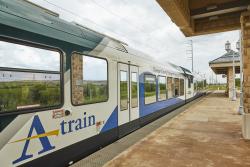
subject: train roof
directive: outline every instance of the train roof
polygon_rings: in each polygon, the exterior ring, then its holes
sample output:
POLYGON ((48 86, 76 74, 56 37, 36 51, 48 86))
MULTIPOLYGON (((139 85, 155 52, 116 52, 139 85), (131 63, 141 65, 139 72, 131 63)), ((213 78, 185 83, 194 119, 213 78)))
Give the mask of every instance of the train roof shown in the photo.
POLYGON ((0 15, 1 23, 11 27, 24 30, 52 38, 79 45, 90 49, 94 49, 98 44, 104 45, 113 49, 127 53, 141 58, 148 61, 158 63, 173 73, 185 73, 180 67, 170 63, 164 63, 164 64, 160 61, 158 61, 144 53, 129 47, 126 43, 109 36, 90 29, 84 26, 74 22, 68 22, 64 20, 59 18, 59 14, 30 2, 26 0, 0 0, 0 15), (113 40, 113 45, 108 43, 113 40), (105 38, 106 40, 102 40, 105 38))
MULTIPOLYGON (((160 60, 154 58, 142 52, 127 46, 124 46, 125 48, 130 54, 140 58, 141 60, 146 61, 151 64, 156 64, 156 65, 168 70, 169 73, 178 74, 185 74, 185 73, 181 67, 176 65, 169 62, 163 62, 160 60)), ((187 71, 189 71, 188 69, 187 71)))
POLYGON ((189 70, 181 66, 180 67, 186 75, 194 76, 193 75, 193 73, 189 70))
MULTIPOLYGON (((80 25, 73 22, 68 22, 64 20, 59 18, 59 14, 39 6, 26 0, 0 0, 0 15, 1 23, 6 25, 38 34, 39 34, 64 41, 68 42, 82 46, 92 49, 98 44, 107 45, 108 42, 102 43, 104 38, 106 37, 111 40, 119 44, 126 44, 122 42, 106 35, 102 34, 80 25)), ((123 46, 121 46, 122 51, 123 46)))

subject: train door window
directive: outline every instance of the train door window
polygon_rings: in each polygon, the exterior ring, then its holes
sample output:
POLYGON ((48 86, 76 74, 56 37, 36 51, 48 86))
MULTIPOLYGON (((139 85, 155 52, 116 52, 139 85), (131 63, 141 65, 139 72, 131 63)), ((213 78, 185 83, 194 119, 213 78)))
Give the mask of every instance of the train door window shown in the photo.
POLYGON ((173 93, 174 86, 173 81, 172 82, 173 78, 172 77, 168 77, 167 80, 168 94, 168 98, 172 98, 173 96, 174 91, 173 93))
POLYGON ((201 90, 201 82, 199 81, 197 81, 197 90, 201 90))
POLYGON ((138 92, 137 81, 138 83, 137 78, 137 74, 136 72, 132 72, 131 81, 131 107, 134 108, 138 107, 138 92))
POLYGON ((172 91, 172 96, 175 97, 175 81, 173 77, 172 79, 172 87, 171 85, 172 91))
POLYGON ((104 59, 93 57, 77 54, 73 54, 72 59, 72 101, 73 105, 91 104, 94 103, 104 102, 108 100, 108 65, 106 60, 104 59))
POLYGON ((162 76, 158 76, 158 99, 159 101, 166 100, 167 98, 167 90, 166 85, 167 87, 166 82, 166 77, 162 76))
POLYGON ((44 49, 23 45, 0 41, 0 113, 25 110, 38 109, 52 107, 59 107, 62 103, 61 72, 60 68, 61 60, 61 56, 59 52, 50 50, 44 49))
POLYGON ((120 111, 127 110, 128 108, 128 76, 127 71, 120 71, 120 111))
POLYGON ((188 88, 191 88, 191 80, 188 76, 188 88))
POLYGON ((184 94, 184 79, 180 79, 180 96, 183 96, 184 94))
POLYGON ((157 76, 153 75, 146 74, 144 80, 144 90, 145 104, 148 104, 156 102, 156 77, 157 76))
POLYGON ((179 90, 180 92, 180 82, 178 78, 175 78, 174 81, 174 94, 176 97, 180 95, 179 92, 180 94, 179 90))
POLYGON ((193 76, 188 76, 188 88, 191 88, 191 84, 193 84, 193 76))

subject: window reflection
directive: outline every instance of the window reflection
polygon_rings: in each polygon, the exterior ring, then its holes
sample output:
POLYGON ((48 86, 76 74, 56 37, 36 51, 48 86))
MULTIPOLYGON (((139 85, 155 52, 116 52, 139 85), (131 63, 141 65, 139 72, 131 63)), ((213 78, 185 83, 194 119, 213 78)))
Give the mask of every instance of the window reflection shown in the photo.
POLYGON ((98 58, 76 54, 74 56, 73 54, 72 65, 72 100, 73 104, 77 105, 80 104, 86 104, 102 102, 107 101, 108 97, 108 85, 107 72, 108 74, 107 64, 106 60, 98 58))
POLYGON ((23 45, 0 41, 0 67, 14 68, 25 69, 43 70, 50 71, 60 71, 60 55, 58 52, 37 48, 23 45))
POLYGON ((174 81, 174 92, 175 96, 179 96, 180 94, 180 82, 178 78, 175 78, 174 81))
POLYGON ((144 87, 145 91, 144 92, 145 100, 145 104, 148 104, 156 102, 156 77, 154 75, 150 75, 146 74, 144 80, 145 80, 144 83, 144 87))
POLYGON ((168 98, 172 98, 174 95, 174 82, 172 77, 168 77, 167 79, 168 93, 168 98))
POLYGON ((167 98, 167 94, 166 83, 166 77, 160 76, 158 78, 158 84, 159 82, 158 86, 158 90, 159 88, 158 93, 158 97, 159 101, 164 100, 168 99, 167 98))
POLYGON ((180 79, 180 96, 183 96, 184 94, 184 79, 180 79))
POLYGON ((54 51, 37 48, 23 45, 0 41, 0 112, 8 112, 23 109, 36 108, 40 108, 58 106, 61 102, 60 67, 60 54, 54 51))
POLYGON ((121 111, 129 109, 128 108, 128 85, 127 72, 125 71, 120 71, 120 109, 121 111))
POLYGON ((132 74, 131 81, 131 93, 132 91, 131 96, 132 99, 131 104, 132 108, 134 108, 138 107, 138 94, 137 81, 138 83, 137 78, 137 73, 133 72, 132 74))
POLYGON ((60 75, 58 74, 31 73, 27 72, 19 72, 1 71, 0 74, 1 75, 0 80, 0 112, 11 110, 15 110, 28 108, 41 107, 45 107, 59 105, 61 101, 60 90, 60 75))

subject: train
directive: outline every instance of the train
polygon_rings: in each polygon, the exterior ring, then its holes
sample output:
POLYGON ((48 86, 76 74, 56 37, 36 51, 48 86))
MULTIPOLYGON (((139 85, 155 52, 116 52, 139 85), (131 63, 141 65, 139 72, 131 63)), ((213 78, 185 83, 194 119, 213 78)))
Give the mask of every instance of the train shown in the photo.
POLYGON ((42 166, 55 167, 67 166, 138 129, 206 93, 203 88, 201 79, 197 77, 188 69, 171 63, 162 63, 145 54, 130 47, 126 43, 88 28, 75 22, 68 22, 60 18, 59 14, 25 0, 0 0, 0 161, 1 167, 20 166, 37 167, 42 166))

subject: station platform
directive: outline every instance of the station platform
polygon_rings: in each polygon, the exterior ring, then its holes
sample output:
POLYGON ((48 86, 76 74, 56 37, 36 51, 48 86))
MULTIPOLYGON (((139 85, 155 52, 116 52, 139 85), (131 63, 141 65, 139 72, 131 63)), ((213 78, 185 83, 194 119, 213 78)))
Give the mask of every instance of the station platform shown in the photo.
POLYGON ((231 101, 221 92, 217 91, 206 96, 195 100, 163 117, 151 123, 110 145, 72 165, 72 167, 98 167, 102 166, 107 167, 126 167, 130 166, 137 167, 191 167, 203 167, 207 166, 212 167, 229 167, 240 166, 238 167, 250 166, 250 141, 246 141, 242 138, 241 127, 241 116, 237 114, 239 103, 239 99, 236 101, 231 101))

